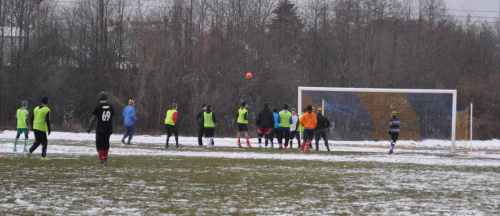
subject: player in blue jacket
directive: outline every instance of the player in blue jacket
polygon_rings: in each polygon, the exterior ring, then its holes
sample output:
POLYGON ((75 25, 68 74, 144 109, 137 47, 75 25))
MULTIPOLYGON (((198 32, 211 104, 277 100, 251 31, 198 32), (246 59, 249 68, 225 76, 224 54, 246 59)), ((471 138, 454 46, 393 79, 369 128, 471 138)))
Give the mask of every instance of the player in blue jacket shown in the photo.
POLYGON ((130 143, 134 133, 134 126, 137 119, 135 114, 135 110, 134 106, 135 102, 133 99, 130 99, 127 106, 123 109, 124 124, 126 127, 126 132, 125 132, 121 141, 124 145, 125 143, 125 138, 129 137, 128 138, 127 145, 130 145, 130 143))
POLYGON ((277 130, 279 127, 279 114, 277 109, 275 107, 273 110, 274 124, 274 126, 273 126, 270 138, 270 142, 271 144, 270 148, 273 148, 274 146, 274 145, 273 141, 275 134, 278 140, 277 134, 277 130))

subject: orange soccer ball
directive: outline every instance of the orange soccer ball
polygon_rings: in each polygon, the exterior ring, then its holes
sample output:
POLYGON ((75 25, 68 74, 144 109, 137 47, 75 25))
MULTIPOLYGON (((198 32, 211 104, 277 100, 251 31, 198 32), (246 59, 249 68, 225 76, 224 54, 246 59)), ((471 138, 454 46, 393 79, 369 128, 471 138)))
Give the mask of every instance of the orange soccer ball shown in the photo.
POLYGON ((247 79, 251 79, 253 75, 251 74, 253 73, 250 72, 246 73, 246 77, 247 79))

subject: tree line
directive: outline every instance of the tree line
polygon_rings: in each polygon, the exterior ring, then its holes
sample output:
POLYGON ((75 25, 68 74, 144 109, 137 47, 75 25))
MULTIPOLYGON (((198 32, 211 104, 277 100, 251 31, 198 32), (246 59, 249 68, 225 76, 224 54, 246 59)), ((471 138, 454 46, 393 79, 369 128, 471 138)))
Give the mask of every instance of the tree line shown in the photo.
MULTIPOLYGON (((236 130, 236 113, 241 100, 250 104, 250 130, 255 129, 255 116, 265 102, 279 109, 286 103, 297 106, 297 86, 441 89, 458 89, 458 109, 467 107, 470 102, 474 103, 474 134, 476 139, 499 138, 500 122, 499 98, 500 64, 500 21, 490 22, 458 19, 449 13, 443 0, 305 0, 297 2, 286 0, 182 0, 160 1, 104 0, 78 0, 59 3, 54 0, 0 0, 0 97, 0 128, 12 130, 15 126, 15 111, 24 99, 29 100, 31 111, 43 95, 49 97, 54 130, 82 131, 98 101, 99 91, 107 91, 116 110, 121 110, 130 98, 135 99, 138 122, 136 128, 139 133, 158 133, 164 129, 163 117, 172 102, 179 105, 179 129, 182 135, 195 135, 197 130, 195 118, 203 103, 211 104, 217 117, 216 136, 233 136, 236 130), (245 79, 246 72, 253 72, 253 79, 245 79), (157 2, 154 7, 144 2, 157 2)), ((122 124, 121 114, 116 121, 122 124)))

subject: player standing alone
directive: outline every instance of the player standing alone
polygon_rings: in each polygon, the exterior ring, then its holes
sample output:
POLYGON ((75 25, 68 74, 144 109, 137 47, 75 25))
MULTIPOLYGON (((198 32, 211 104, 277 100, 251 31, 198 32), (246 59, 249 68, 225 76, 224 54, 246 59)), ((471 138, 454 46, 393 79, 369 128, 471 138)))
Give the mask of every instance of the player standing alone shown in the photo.
POLYGON ((29 151, 26 148, 27 146, 29 130, 28 131, 27 121, 29 113, 27 109, 28 103, 28 101, 24 100, 22 102, 22 106, 21 108, 17 110, 16 114, 17 122, 17 133, 14 144, 14 148, 13 151, 17 153, 16 145, 17 147, 18 140, 21 134, 24 133, 25 137, 24 143, 24 147, 23 151, 25 152, 29 151))
POLYGON ((100 160, 99 165, 107 165, 108 154, 110 146, 109 141, 110 136, 113 132, 114 120, 115 113, 113 107, 107 103, 108 95, 105 91, 99 93, 100 104, 96 106, 93 112, 87 128, 87 132, 90 133, 92 126, 97 118, 96 133, 96 147, 100 160))
POLYGON ((400 123, 401 125, 399 118, 396 117, 397 113, 397 111, 393 111, 392 113, 392 117, 390 120, 389 136, 390 134, 391 136, 391 147, 389 153, 390 154, 394 153, 393 152, 393 148, 394 148, 400 132, 400 123))
POLYGON ((182 148, 182 147, 178 142, 178 131, 176 125, 177 125, 178 113, 177 111, 178 107, 176 103, 173 103, 171 109, 167 111, 165 120, 165 124, 167 132, 166 144, 166 148, 169 148, 169 140, 173 133, 175 137, 176 147, 177 148, 182 148))
POLYGON ((248 111, 247 109, 248 105, 244 102, 241 103, 241 107, 238 111, 237 117, 238 129, 237 137, 238 141, 238 145, 241 149, 242 146, 241 145, 240 139, 242 131, 243 132, 245 136, 247 144, 247 146, 251 148, 252 146, 250 145, 248 131, 248 126, 247 128, 248 122, 248 111))
POLYGON ((123 111, 124 124, 126 127, 126 131, 123 136, 121 141, 124 145, 125 143, 125 138, 127 138, 128 136, 127 145, 128 145, 132 144, 130 143, 134 133, 134 125, 137 120, 135 113, 135 109, 134 107, 135 101, 131 98, 128 102, 128 106, 125 107, 123 111))

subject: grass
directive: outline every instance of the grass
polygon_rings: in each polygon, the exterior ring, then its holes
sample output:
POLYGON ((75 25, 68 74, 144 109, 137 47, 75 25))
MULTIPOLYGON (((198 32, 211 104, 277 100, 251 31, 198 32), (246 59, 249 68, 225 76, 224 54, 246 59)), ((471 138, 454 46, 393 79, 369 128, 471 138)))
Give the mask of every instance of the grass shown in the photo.
MULTIPOLYGON (((40 161, 38 153, 31 161, 19 154, 0 153, 1 192, 0 211, 1 215, 59 215, 96 215, 158 215, 162 214, 183 215, 205 214, 210 215, 277 215, 281 214, 304 215, 352 215, 379 214, 383 215, 404 214, 479 214, 494 215, 500 207, 500 198, 498 194, 500 171, 499 167, 471 167, 365 162, 338 162, 260 159, 236 159, 176 156, 117 156, 110 153, 109 166, 97 166, 97 156, 79 155, 52 155, 52 161, 40 161)), ((195 148, 171 151, 205 151, 242 152, 235 148, 221 148, 210 150, 195 148)), ((344 152, 319 152, 314 154, 352 155, 358 157, 374 153, 344 152)), ((278 154, 277 150, 273 149, 261 154, 278 154)), ((287 151, 279 154, 295 154, 296 152, 287 151)), ((255 149, 244 149, 250 152, 259 152, 255 149)))

